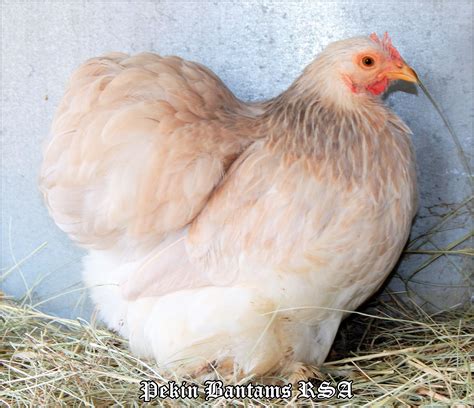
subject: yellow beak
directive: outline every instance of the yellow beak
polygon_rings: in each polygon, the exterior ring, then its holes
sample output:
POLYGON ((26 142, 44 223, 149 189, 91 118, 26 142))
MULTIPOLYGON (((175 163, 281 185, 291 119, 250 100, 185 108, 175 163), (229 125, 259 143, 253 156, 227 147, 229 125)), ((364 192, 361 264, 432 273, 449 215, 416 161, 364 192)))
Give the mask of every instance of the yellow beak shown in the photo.
POLYGON ((395 79, 399 80, 403 80, 408 82, 419 83, 419 79, 415 71, 410 67, 406 64, 404 63, 401 68, 398 68, 394 70, 392 70, 386 73, 386 77, 389 79, 395 80, 395 79))

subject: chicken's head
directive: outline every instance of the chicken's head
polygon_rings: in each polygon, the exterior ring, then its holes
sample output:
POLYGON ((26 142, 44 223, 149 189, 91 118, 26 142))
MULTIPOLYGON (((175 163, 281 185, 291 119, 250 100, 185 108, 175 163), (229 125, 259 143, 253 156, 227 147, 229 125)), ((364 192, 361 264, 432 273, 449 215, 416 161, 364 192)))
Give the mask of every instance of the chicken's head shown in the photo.
POLYGON ((317 57, 314 63, 310 65, 308 77, 317 83, 317 88, 324 90, 324 94, 329 98, 345 104, 350 101, 358 100, 362 97, 373 97, 382 94, 393 80, 402 80, 415 83, 419 81, 416 72, 406 64, 386 33, 381 40, 375 33, 367 37, 357 37, 332 43, 317 57))

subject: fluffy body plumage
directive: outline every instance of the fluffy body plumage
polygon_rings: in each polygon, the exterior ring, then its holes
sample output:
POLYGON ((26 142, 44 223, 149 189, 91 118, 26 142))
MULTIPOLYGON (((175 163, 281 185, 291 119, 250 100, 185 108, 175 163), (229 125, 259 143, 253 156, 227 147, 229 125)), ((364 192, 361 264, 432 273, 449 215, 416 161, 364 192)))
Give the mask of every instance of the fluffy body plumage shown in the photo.
POLYGON ((146 54, 130 57, 118 53, 94 59, 77 69, 55 119, 43 166, 41 185, 48 207, 57 224, 77 242, 91 250, 84 263, 84 279, 105 323, 130 339, 131 349, 143 357, 154 357, 160 365, 196 375, 211 361, 221 370, 239 375, 291 372, 297 363, 321 364, 326 357, 342 318, 378 289, 395 264, 406 241, 416 209, 416 178, 409 129, 376 97, 401 70, 407 71, 398 53, 386 40, 362 37, 331 44, 282 95, 264 103, 248 104, 238 100, 207 68, 176 58, 146 54), (378 70, 359 66, 360 54, 374 59, 378 70))

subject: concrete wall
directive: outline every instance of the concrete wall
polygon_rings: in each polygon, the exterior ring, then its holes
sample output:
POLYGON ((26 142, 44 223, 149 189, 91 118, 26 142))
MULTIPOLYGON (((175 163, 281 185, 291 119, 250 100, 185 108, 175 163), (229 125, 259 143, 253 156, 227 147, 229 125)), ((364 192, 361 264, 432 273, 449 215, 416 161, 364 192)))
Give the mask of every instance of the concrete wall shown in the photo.
MULTIPOLYGON (((15 296, 28 295, 44 309, 64 316, 75 316, 80 312, 84 293, 77 285, 80 280, 80 258, 82 254, 50 220, 37 190, 37 176, 41 158, 41 146, 46 137, 55 108, 62 95, 65 83, 72 70, 85 59, 113 50, 129 52, 154 51, 163 54, 174 54, 203 63, 213 69, 239 97, 246 99, 268 98, 284 90, 318 51, 331 41, 357 35, 388 31, 405 59, 413 66, 444 109, 472 163, 473 97, 472 1, 378 1, 225 2, 183 1, 144 2, 136 1, 97 2, 71 1, 2 1, 2 253, 2 291, 15 296)), ((410 87, 394 89, 386 101, 412 127, 418 157, 421 209, 413 231, 414 238, 431 228, 471 195, 465 169, 461 164, 456 147, 441 120, 423 94, 410 87)), ((446 307, 465 302, 470 296, 469 280, 473 264, 463 255, 443 255, 416 275, 409 286, 433 307, 446 307)), ((472 219, 464 205, 422 248, 434 251, 462 238, 472 229, 472 219)), ((397 273, 408 276, 433 255, 414 254, 405 257, 397 273)), ((391 281, 391 288, 400 291, 406 290, 396 274, 391 281)), ((466 247, 467 240, 454 249, 466 247)))

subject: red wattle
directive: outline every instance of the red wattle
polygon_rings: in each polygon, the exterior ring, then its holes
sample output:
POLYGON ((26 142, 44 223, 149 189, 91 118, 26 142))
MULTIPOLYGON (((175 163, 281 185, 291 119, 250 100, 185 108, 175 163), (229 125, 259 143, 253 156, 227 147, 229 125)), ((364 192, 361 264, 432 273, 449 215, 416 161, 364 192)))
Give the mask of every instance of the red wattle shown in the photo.
POLYGON ((381 80, 374 83, 368 86, 367 85, 367 90, 373 94, 375 95, 379 95, 384 92, 388 85, 388 80, 386 77, 381 80))

